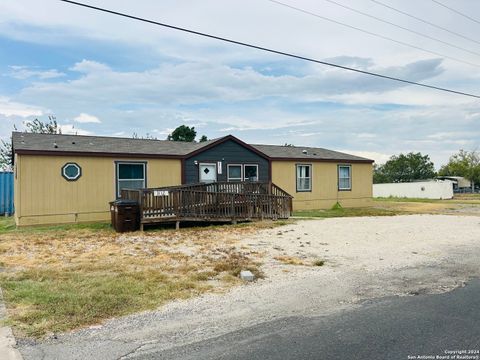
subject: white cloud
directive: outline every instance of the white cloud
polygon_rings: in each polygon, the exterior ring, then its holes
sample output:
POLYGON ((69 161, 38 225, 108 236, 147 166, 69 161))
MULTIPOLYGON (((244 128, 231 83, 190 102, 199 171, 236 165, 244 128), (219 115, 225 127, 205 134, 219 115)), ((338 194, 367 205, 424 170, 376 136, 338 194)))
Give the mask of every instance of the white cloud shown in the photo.
POLYGON ((63 135, 64 134, 83 135, 90 135, 93 133, 92 132, 78 128, 75 128, 75 126, 70 124, 59 124, 59 127, 63 135))
POLYGON ((77 122, 80 123, 101 123, 101 122, 98 117, 94 116, 95 115, 90 115, 86 113, 82 113, 73 119, 77 122))
POLYGON ((14 116, 25 118, 32 116, 41 116, 43 113, 42 108, 17 102, 12 101, 8 98, 0 96, 0 115, 3 115, 7 117, 14 116))
POLYGON ((41 80, 51 79, 65 76, 65 74, 55 69, 44 70, 40 70, 32 69, 26 66, 10 66, 11 71, 4 75, 17 79, 24 80, 30 78, 37 78, 41 80))
MULTIPOLYGON (((206 63, 194 63, 190 62, 177 64, 165 63, 158 67, 143 71, 116 71, 104 64, 87 60, 75 64, 71 69, 82 74, 81 78, 60 82, 37 82, 21 91, 22 98, 51 103, 58 106, 59 99, 72 98, 76 101, 105 106, 105 102, 111 105, 133 104, 154 105, 196 104, 211 101, 220 101, 232 102, 256 100, 272 97, 286 98, 290 101, 321 101, 333 99, 348 102, 359 93, 362 97, 369 96, 378 101, 378 93, 398 89, 406 84, 390 82, 375 78, 366 78, 362 75, 345 73, 341 71, 325 71, 296 76, 290 75, 267 76, 251 68, 236 68, 231 66, 206 63)), ((441 71, 437 60, 410 63, 402 67, 385 68, 385 72, 398 73, 407 72, 417 79, 435 77, 441 71)))
POLYGON ((361 139, 372 139, 377 137, 377 134, 371 133, 360 133, 356 134, 357 137, 361 139))
POLYGON ((82 61, 75 64, 74 65, 74 66, 69 69, 73 71, 89 74, 87 73, 106 72, 110 70, 108 66, 99 62, 83 59, 82 61))
POLYGON ((391 156, 391 154, 382 153, 378 152, 363 151, 351 150, 341 150, 339 151, 343 152, 358 156, 374 160, 376 164, 383 164, 387 161, 388 161, 391 156))

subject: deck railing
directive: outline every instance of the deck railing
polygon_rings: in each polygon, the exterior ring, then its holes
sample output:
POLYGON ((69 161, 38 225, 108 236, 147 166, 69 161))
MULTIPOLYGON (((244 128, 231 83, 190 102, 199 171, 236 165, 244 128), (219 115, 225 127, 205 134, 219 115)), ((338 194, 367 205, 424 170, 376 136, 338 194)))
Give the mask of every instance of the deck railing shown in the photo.
POLYGON ((292 207, 292 196, 271 182, 216 182, 212 183, 193 184, 170 187, 139 189, 141 190, 122 189, 121 194, 123 199, 135 200, 139 203, 141 211, 141 219, 142 223, 178 220, 195 220, 200 221, 217 220, 228 221, 258 219, 280 219, 287 218, 291 215, 292 207))

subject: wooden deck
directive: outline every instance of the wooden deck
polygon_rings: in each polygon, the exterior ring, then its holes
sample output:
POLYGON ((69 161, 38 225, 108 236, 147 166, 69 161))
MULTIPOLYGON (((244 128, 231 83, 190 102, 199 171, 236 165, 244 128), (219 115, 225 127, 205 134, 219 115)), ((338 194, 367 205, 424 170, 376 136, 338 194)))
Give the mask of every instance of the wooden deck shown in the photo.
POLYGON ((122 189, 121 193, 122 199, 135 200, 140 204, 141 220, 141 230, 145 224, 150 224, 170 222, 175 222, 178 229, 180 221, 229 221, 233 222, 260 219, 287 219, 292 213, 292 196, 271 182, 216 182, 210 183, 192 184, 172 187, 150 188, 138 190, 122 189))

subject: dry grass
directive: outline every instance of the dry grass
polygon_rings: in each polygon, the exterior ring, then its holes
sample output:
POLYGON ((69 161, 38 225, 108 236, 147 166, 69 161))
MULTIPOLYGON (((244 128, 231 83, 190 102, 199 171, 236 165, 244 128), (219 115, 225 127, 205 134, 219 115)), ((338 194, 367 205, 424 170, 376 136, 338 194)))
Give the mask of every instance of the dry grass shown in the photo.
POLYGON ((1 262, 0 285, 3 289, 11 324, 18 336, 40 337, 51 332, 59 332, 98 323, 105 319, 143 310, 154 309, 172 299, 185 298, 209 291, 223 290, 236 283, 239 270, 249 269, 259 277, 263 276, 258 268, 261 255, 246 253, 234 246, 238 240, 263 228, 270 228, 283 224, 270 222, 185 229, 179 231, 167 230, 154 230, 143 233, 117 234, 105 225, 62 226, 58 227, 15 230, 3 218, 0 222, 0 250, 1 262))
POLYGON ((347 217, 372 216, 392 216, 404 213, 400 210, 396 209, 389 209, 375 206, 373 207, 351 208, 347 208, 335 207, 331 209, 309 210, 302 210, 294 212, 294 216, 300 217, 311 218, 324 218, 347 217))
POLYGON ((301 259, 293 256, 289 256, 285 255, 283 256, 278 256, 274 257, 274 259, 284 264, 289 265, 305 265, 304 261, 301 259))
POLYGON ((407 214, 444 214, 467 215, 480 215, 480 197, 476 194, 460 194, 462 195, 457 195, 452 199, 445 200, 427 199, 405 198, 380 198, 374 199, 374 208, 377 208, 407 214))

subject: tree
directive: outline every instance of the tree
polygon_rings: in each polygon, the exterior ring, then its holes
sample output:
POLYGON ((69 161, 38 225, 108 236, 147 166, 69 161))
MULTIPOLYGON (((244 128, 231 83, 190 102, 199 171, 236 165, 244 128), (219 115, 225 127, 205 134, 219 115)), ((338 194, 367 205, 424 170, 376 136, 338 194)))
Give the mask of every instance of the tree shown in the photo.
POLYGON ((407 182, 415 180, 429 179, 435 177, 436 175, 433 162, 430 160, 429 156, 411 152, 405 155, 403 154, 392 156, 385 164, 374 167, 374 174, 373 179, 374 183, 403 182, 407 182))
POLYGON ((442 167, 439 171, 439 175, 444 176, 459 176, 463 177, 467 179, 471 182, 472 190, 473 192, 476 184, 480 183, 480 154, 476 151, 470 151, 460 150, 459 152, 451 156, 448 163, 442 167))
POLYGON ((34 120, 25 124, 26 128, 26 132, 34 133, 51 134, 61 134, 61 129, 58 125, 55 117, 53 116, 48 116, 49 121, 47 122, 43 122, 37 119, 34 120))
POLYGON ((176 141, 193 142, 195 139, 197 133, 196 132, 194 127, 189 127, 185 125, 182 125, 178 127, 169 135, 168 134, 167 140, 176 141))
POLYGON ((202 135, 199 141, 199 142, 203 142, 208 141, 208 139, 206 135, 202 135))
MULTIPOLYGON (((61 129, 57 123, 55 116, 48 116, 49 122, 43 122, 38 119, 32 121, 25 124, 26 132, 34 133, 55 134, 61 134, 61 129)), ((11 137, 10 140, 1 140, 0 149, 0 169, 12 170, 13 151, 11 137)), ((14 127, 14 131, 18 131, 15 125, 14 127)))
POLYGON ((139 136, 138 133, 134 132, 133 131, 132 138, 135 139, 143 139, 154 140, 158 140, 157 137, 155 137, 149 133, 147 133, 143 136, 139 136))
MULTIPOLYGON (((9 139, 11 140, 6 140, 2 139, 1 141, 0 148, 0 170, 11 170, 12 168, 12 164, 13 152, 11 138, 9 139)), ((14 125, 14 130, 16 130, 15 126, 14 125)))

